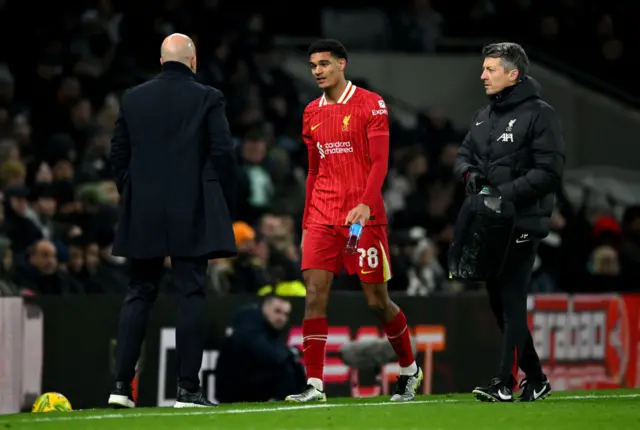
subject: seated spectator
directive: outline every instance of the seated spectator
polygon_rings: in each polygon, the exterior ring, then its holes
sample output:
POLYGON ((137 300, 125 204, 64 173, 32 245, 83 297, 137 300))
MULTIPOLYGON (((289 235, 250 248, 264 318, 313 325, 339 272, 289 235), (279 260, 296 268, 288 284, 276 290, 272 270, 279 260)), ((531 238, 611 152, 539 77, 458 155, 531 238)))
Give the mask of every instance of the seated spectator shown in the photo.
POLYGON ((218 358, 216 370, 216 397, 221 403, 244 402, 261 402, 273 400, 283 400, 288 394, 302 390, 306 384, 306 375, 303 367, 299 360, 299 351, 294 347, 289 348, 283 335, 283 330, 288 321, 292 305, 288 301, 276 296, 267 296, 261 305, 250 305, 240 309, 233 318, 231 333, 223 342, 218 358))
POLYGON ((249 223, 254 223, 264 214, 270 211, 275 193, 273 182, 268 167, 268 146, 267 139, 261 131, 253 130, 248 132, 241 144, 239 150, 238 164, 239 168, 238 182, 237 212, 242 215, 242 219, 249 223))
POLYGON ((622 225, 624 233, 620 251, 620 259, 622 274, 625 285, 625 289, 630 290, 638 290, 637 282, 640 277, 640 206, 629 206, 625 212, 622 225))
POLYGON ((267 263, 269 259, 269 251, 268 246, 264 241, 256 242, 256 231, 245 222, 237 221, 233 225, 238 251, 237 257, 216 261, 209 271, 210 275, 216 278, 211 280, 218 290, 224 293, 237 294, 247 293, 256 294, 262 287, 272 284, 267 268, 267 263))
POLYGON ((27 171, 25 165, 21 161, 10 159, 0 166, 0 181, 3 188, 12 187, 21 187, 25 186, 26 176, 27 171))
POLYGON ((601 245, 595 249, 591 254, 587 266, 589 275, 586 279, 585 285, 582 287, 581 292, 588 292, 599 293, 619 291, 622 285, 622 279, 620 275, 620 265, 618 253, 614 248, 608 245, 601 245))
POLYGON ((39 239, 43 238, 42 233, 36 224, 32 220, 32 211, 27 200, 29 192, 27 188, 23 186, 10 186, 4 190, 4 208, 6 235, 12 241, 12 248, 15 253, 22 253, 29 246, 39 239))
POLYGON ((56 246, 49 240, 40 240, 28 249, 28 258, 16 267, 15 280, 16 284, 31 291, 36 294, 70 294, 83 292, 83 286, 74 281, 67 273, 59 270, 56 246))
POLYGON ((5 296, 16 296, 20 294, 19 288, 15 284, 12 279, 13 255, 11 248, 11 242, 9 239, 0 236, 0 297, 5 296))
POLYGON ((260 224, 260 233, 263 237, 269 249, 269 257, 268 264, 270 275, 274 282, 301 280, 300 263, 300 249, 299 244, 294 235, 293 222, 289 216, 269 214, 262 217, 260 224))
POLYGON ((414 251, 412 262, 413 264, 408 273, 409 281, 407 292, 410 295, 416 295, 425 296, 430 295, 437 291, 441 290, 442 284, 445 278, 445 274, 443 269, 437 259, 437 250, 435 245, 430 239, 424 239, 419 242, 414 251))

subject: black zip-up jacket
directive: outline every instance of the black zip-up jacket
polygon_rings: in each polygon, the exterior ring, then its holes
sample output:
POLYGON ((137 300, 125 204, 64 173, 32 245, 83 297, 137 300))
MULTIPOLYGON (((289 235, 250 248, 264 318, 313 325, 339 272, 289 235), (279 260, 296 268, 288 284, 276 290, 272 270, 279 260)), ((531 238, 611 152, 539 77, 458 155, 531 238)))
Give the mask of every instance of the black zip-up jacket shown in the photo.
POLYGON ((457 177, 466 182, 468 172, 480 172, 493 187, 497 188, 503 198, 512 201, 516 209, 516 228, 518 232, 544 237, 548 234, 550 217, 554 204, 554 193, 561 184, 565 159, 564 153, 565 147, 560 122, 554 109, 540 98, 540 85, 532 78, 527 76, 517 84, 490 97, 490 103, 476 113, 457 156, 454 171, 457 177))

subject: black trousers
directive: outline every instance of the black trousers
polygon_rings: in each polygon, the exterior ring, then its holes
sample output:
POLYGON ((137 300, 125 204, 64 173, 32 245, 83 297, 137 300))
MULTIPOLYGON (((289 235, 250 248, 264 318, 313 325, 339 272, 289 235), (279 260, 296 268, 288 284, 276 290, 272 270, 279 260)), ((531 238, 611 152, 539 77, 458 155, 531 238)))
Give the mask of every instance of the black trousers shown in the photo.
MULTIPOLYGON (((203 316, 205 307, 205 296, 204 292, 207 264, 206 258, 182 258, 172 257, 172 275, 178 298, 178 312, 176 324, 176 346, 178 361, 178 385, 191 392, 197 391, 200 385, 199 374, 202 362, 204 338, 203 316)), ((120 314, 116 355, 115 380, 130 384, 135 374, 135 366, 139 358, 148 323, 150 311, 158 295, 158 285, 163 273, 163 258, 131 260, 131 278, 128 291, 120 314)))
POLYGON ((539 242, 539 239, 515 235, 519 237, 510 245, 502 274, 495 280, 486 283, 492 310, 496 318, 499 328, 503 332, 502 355, 498 377, 507 384, 514 383, 518 366, 523 370, 529 379, 540 380, 544 378, 539 358, 535 349, 532 337, 527 324, 527 304, 528 286, 539 242))

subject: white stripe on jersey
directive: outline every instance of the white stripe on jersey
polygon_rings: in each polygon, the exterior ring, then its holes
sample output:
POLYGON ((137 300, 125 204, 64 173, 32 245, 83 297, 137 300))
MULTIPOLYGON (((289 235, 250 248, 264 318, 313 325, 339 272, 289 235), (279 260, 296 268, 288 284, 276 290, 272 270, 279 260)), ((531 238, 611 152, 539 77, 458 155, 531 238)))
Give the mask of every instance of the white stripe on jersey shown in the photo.
MULTIPOLYGON (((336 103, 341 104, 346 104, 352 97, 355 93, 357 86, 353 85, 351 81, 347 81, 347 85, 344 91, 336 103)), ((324 93, 320 100, 319 105, 320 107, 328 105, 325 94, 324 93)))

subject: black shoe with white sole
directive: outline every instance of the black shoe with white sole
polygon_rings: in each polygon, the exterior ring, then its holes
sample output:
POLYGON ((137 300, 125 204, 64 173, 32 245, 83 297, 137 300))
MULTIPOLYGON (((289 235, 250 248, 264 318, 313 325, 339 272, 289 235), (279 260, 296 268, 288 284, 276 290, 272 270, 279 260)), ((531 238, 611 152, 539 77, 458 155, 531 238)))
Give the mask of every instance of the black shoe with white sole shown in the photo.
POLYGON ((522 394, 515 401, 522 402, 532 402, 537 400, 544 399, 551 394, 551 386, 546 376, 543 381, 539 381, 531 380, 526 378, 522 380, 520 384, 520 388, 522 388, 522 394))
POLYGON ((108 402, 108 406, 112 408, 120 409, 125 408, 134 408, 135 406, 133 399, 130 385, 120 381, 115 382, 110 395, 108 402))
POLYGON ((179 387, 178 386, 178 390, 176 402, 173 408, 193 408, 214 407, 219 405, 209 401, 200 390, 194 392, 190 392, 183 388, 179 387))
POLYGON ((514 402, 513 392, 510 386, 509 386, 498 378, 494 378, 488 386, 476 387, 472 392, 479 401, 488 402, 514 402))

